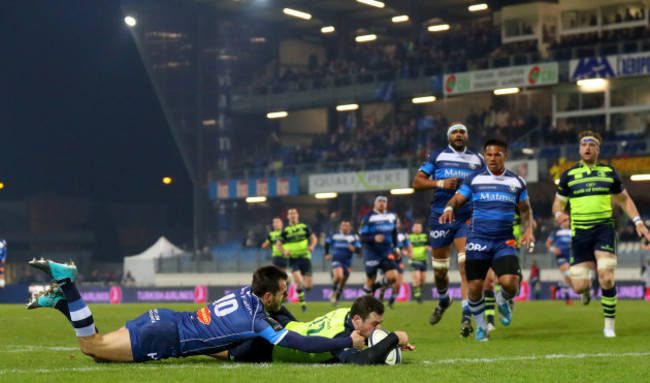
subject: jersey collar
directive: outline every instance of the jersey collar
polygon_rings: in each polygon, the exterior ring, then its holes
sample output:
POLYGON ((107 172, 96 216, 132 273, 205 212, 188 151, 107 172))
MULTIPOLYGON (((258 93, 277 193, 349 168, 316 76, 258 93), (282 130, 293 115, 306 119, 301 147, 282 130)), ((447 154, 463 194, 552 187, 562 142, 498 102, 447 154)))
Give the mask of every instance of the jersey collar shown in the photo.
POLYGON ((458 154, 465 154, 467 151, 467 147, 466 145, 462 152, 457 151, 449 144, 448 143, 448 147, 454 152, 458 154))

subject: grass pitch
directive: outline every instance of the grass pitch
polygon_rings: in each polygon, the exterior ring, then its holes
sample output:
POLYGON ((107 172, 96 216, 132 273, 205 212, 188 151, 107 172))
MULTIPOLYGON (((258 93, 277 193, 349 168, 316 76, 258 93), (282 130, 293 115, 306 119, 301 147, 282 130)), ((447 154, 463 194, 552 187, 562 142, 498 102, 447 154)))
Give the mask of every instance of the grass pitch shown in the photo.
MULTIPOLYGON (((371 366, 276 364, 250 365, 220 361, 207 357, 195 357, 137 364, 98 364, 80 352, 71 326, 60 313, 51 309, 26 310, 23 305, 0 305, 0 382, 149 382, 209 381, 258 382, 369 382, 410 381, 421 382, 434 380, 455 381, 550 381, 554 382, 587 381, 648 382, 650 374, 650 301, 619 301, 617 311, 617 338, 607 340, 602 334, 603 320, 601 302, 593 300, 589 306, 583 306, 578 302, 570 307, 559 301, 517 302, 511 326, 504 328, 498 324, 488 343, 475 342, 473 336, 465 339, 459 337, 460 303, 455 302, 438 325, 432 326, 427 321, 435 302, 419 305, 414 302, 397 303, 395 310, 387 310, 383 327, 390 330, 406 330, 417 350, 403 353, 403 364, 395 366, 371 366)), ((90 306, 99 329, 103 332, 113 331, 152 307, 166 307, 178 310, 196 311, 199 305, 94 305, 90 306)), ((327 303, 310 303, 308 313, 302 313, 296 304, 287 305, 300 320, 310 320, 332 309, 327 303)))

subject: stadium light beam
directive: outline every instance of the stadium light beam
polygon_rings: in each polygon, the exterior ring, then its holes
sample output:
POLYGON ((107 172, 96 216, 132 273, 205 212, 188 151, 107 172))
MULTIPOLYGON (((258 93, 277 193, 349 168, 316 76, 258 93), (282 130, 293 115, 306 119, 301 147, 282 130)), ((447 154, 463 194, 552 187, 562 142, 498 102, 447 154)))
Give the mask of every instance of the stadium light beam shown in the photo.
POLYGON ((137 20, 132 16, 127 16, 124 19, 124 23, 125 21, 126 25, 132 28, 136 26, 137 22, 137 20))
POLYGON ((270 112, 266 115, 268 119, 273 119, 284 118, 288 116, 288 112, 286 111, 277 111, 275 112, 270 112))
POLYGON ((522 151, 523 154, 529 155, 533 155, 535 153, 534 149, 530 148, 523 148, 522 151))
POLYGON ((474 12, 486 10, 488 9, 488 5, 486 3, 483 3, 479 4, 470 5, 468 8, 468 9, 470 12, 474 12))
POLYGON ((321 33, 328 34, 326 33, 331 33, 335 31, 335 27, 333 26, 326 26, 321 28, 321 33))
POLYGON ((650 181, 650 174, 635 174, 630 177, 630 179, 633 181, 650 181))
POLYGON ((606 90, 609 84, 607 80, 602 78, 592 78, 590 79, 582 79, 577 81, 576 83, 580 88, 581 92, 602 92, 606 90))
POLYGON ((283 13, 288 15, 306 20, 310 20, 312 17, 312 15, 308 13, 296 10, 289 8, 283 8, 283 13))
POLYGON ((349 111, 356 110, 360 107, 359 106, 358 104, 343 104, 345 105, 340 105, 336 106, 336 110, 339 111, 349 111))
POLYGON ((414 104, 427 103, 435 102, 436 101, 436 97, 434 96, 423 96, 419 97, 416 97, 412 99, 412 103, 414 104))
POLYGON ((511 88, 507 88, 497 89, 493 91, 494 95, 502 95, 515 94, 519 92, 520 90, 519 88, 515 87, 511 88))
POLYGON ((398 15, 400 16, 396 16, 392 17, 391 21, 394 23, 398 23, 405 22, 409 20, 409 16, 407 15, 398 15))
POLYGON ((335 198, 339 195, 335 192, 325 192, 321 193, 316 193, 315 196, 316 199, 328 199, 335 198))
POLYGON ((391 189, 390 192, 393 195, 402 195, 415 193, 413 188, 397 188, 395 189, 391 189))
POLYGON ((377 39, 377 35, 375 34, 371 34, 367 35, 361 35, 356 37, 355 40, 355 41, 359 43, 373 41, 377 39))
POLYGON ((372 6, 379 8, 384 8, 385 6, 386 5, 382 2, 373 0, 356 0, 357 2, 372 6))
POLYGON ((265 202, 267 201, 267 197, 263 196, 251 196, 253 197, 248 197, 244 200, 248 203, 260 203, 265 202))
POLYGON ((448 24, 443 24, 439 25, 434 25, 427 27, 428 31, 432 32, 436 32, 445 31, 450 29, 450 25, 448 24))

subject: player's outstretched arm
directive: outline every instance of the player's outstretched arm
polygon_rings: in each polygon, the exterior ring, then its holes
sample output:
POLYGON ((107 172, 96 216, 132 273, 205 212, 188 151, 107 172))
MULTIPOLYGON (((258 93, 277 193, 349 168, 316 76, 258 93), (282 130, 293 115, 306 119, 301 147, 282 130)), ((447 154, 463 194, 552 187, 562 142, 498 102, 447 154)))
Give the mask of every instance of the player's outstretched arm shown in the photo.
POLYGON ((454 212, 461 206, 469 200, 466 197, 459 193, 456 193, 449 201, 446 206, 442 214, 439 219, 439 223, 448 223, 455 222, 455 217, 454 212))
POLYGON ((641 238, 646 238, 646 244, 642 247, 646 250, 650 250, 650 232, 641 218, 638 210, 634 202, 627 191, 628 190, 624 190, 620 193, 613 195, 615 201, 627 214, 633 221, 636 227, 637 235, 641 238))
POLYGON ((314 336, 304 336, 292 331, 288 331, 287 334, 278 345, 289 348, 291 348, 306 352, 313 353, 331 352, 332 351, 348 348, 362 348, 364 343, 363 338, 359 334, 355 332, 349 337, 334 338, 332 339, 324 337, 314 336), (355 334, 362 339, 360 343, 355 337, 355 334))
POLYGON ((520 213, 522 224, 525 229, 520 240, 520 243, 527 248, 529 248, 534 245, 535 240, 534 235, 534 222, 532 208, 528 199, 519 202, 517 207, 520 213))

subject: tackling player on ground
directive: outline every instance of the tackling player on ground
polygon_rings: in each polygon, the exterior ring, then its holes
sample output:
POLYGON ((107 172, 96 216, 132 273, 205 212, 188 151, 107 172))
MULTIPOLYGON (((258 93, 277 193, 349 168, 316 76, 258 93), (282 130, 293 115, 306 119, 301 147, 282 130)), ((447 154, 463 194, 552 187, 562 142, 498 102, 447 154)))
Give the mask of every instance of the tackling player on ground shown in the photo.
MULTIPOLYGON (((614 274, 617 263, 616 252, 616 238, 613 215, 612 202, 622 208, 632 220, 635 225, 638 236, 650 241, 650 234, 629 194, 622 184, 619 175, 613 167, 598 162, 602 137, 597 133, 588 130, 581 133, 579 137, 579 152, 581 159, 578 164, 562 173, 553 205, 553 212, 556 222, 561 225, 570 220, 572 232, 570 279, 573 290, 579 294, 589 294, 591 283, 591 273, 595 263, 597 267, 598 277, 602 292, 601 302, 603 307, 605 321, 603 333, 605 337, 615 337, 615 320, 617 297, 614 274), (564 211, 570 200, 570 217, 564 211)), ((650 251, 650 245, 646 244, 643 248, 650 251)))
POLYGON ((484 281, 490 268, 496 273, 501 289, 495 298, 501 322, 505 327, 511 323, 512 315, 509 303, 519 292, 521 274, 517 251, 517 246, 513 231, 513 221, 515 210, 519 210, 525 230, 521 239, 522 244, 528 247, 534 242, 532 211, 529 201, 525 180, 505 168, 505 162, 507 158, 507 143, 497 139, 489 139, 485 145, 486 168, 469 176, 465 181, 461 188, 447 204, 440 218, 440 223, 455 222, 455 211, 469 201, 472 208, 472 217, 466 245, 466 274, 469 286, 469 306, 477 326, 476 341, 488 341, 488 331, 484 316, 485 304, 483 293, 484 281))
POLYGON ((430 316, 430 324, 437 324, 441 319, 443 314, 452 302, 448 292, 449 279, 448 273, 452 243, 458 254, 458 262, 461 279, 462 310, 463 314, 461 321, 461 335, 466 338, 472 331, 470 312, 466 299, 467 295, 467 281, 465 277, 465 245, 467 234, 467 226, 466 221, 471 217, 471 206, 465 206, 458 210, 455 222, 447 223, 441 223, 439 219, 447 203, 467 177, 484 166, 484 161, 481 155, 467 148, 468 134, 466 126, 460 123, 452 123, 447 132, 449 146, 431 152, 426 161, 419 169, 413 181, 413 189, 418 190, 435 190, 434 198, 431 204, 430 222, 429 226, 433 259, 434 279, 439 298, 439 302, 430 316))

